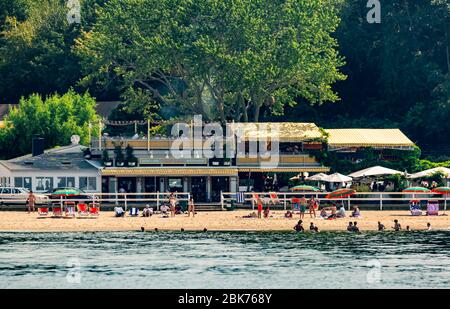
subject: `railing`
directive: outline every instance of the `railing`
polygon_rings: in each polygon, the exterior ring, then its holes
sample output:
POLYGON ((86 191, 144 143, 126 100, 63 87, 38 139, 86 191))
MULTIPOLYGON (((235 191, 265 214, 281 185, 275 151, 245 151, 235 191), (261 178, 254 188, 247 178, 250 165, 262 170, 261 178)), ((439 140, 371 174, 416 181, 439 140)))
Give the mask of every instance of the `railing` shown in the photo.
MULTIPOLYGON (((169 202, 170 193, 164 192, 166 193, 155 192, 157 193, 89 193, 83 194, 84 198, 71 197, 61 196, 57 198, 39 201, 39 200, 35 203, 37 207, 41 205, 45 206, 58 205, 63 206, 68 202, 74 202, 95 203, 104 206, 123 206, 127 211, 129 204, 138 207, 143 207, 147 204, 152 206, 156 206, 156 210, 159 210, 162 204, 169 202)), ((28 195, 25 195, 18 197, 18 194, 2 194, 0 197, 0 203, 7 206, 16 205, 26 208, 28 195)), ((188 202, 190 198, 190 193, 182 192, 174 192, 175 198, 179 201, 184 201, 188 202)))
MULTIPOLYGON (((280 205, 286 210, 292 206, 292 198, 298 198, 304 196, 308 198, 313 197, 320 202, 347 202, 347 206, 350 211, 351 205, 356 202, 376 202, 375 205, 379 210, 383 210, 384 206, 391 202, 408 202, 408 207, 411 200, 432 200, 442 202, 444 203, 444 211, 446 211, 447 205, 447 195, 443 195, 423 192, 417 193, 391 192, 358 192, 354 195, 349 197, 328 199, 325 196, 330 193, 320 192, 242 192, 239 194, 243 194, 244 203, 239 203, 244 207, 255 209, 256 203, 254 195, 258 195, 262 200, 264 204, 270 204, 275 202, 280 205)), ((221 192, 221 203, 222 209, 226 208, 225 206, 232 203, 236 204, 238 196, 236 192, 221 192)), ((374 205, 370 203, 367 205, 363 205, 373 207, 374 205)))

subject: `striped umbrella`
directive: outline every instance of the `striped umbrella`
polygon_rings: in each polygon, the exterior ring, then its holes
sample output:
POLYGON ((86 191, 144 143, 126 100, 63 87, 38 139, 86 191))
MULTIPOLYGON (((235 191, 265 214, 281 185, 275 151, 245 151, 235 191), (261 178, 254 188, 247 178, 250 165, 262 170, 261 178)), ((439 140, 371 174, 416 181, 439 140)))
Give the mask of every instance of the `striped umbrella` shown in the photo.
POLYGON ((330 193, 325 197, 328 199, 339 198, 343 198, 348 197, 357 193, 356 192, 354 189, 349 189, 345 188, 343 189, 339 189, 334 191, 330 193))
POLYGON ((432 192, 445 195, 450 195, 450 187, 440 187, 433 189, 432 192))
POLYGON ((426 188, 422 187, 410 187, 405 189, 401 192, 410 193, 417 193, 426 192, 430 192, 430 190, 426 188))
POLYGON ((289 189, 293 191, 310 192, 319 192, 320 190, 320 189, 314 186, 303 185, 299 185, 291 188, 289 189))

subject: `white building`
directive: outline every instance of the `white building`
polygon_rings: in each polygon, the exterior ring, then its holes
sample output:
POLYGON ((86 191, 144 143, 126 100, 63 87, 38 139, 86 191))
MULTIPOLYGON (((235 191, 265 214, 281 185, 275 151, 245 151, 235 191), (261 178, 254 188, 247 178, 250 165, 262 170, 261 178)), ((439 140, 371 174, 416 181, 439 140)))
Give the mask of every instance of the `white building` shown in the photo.
POLYGON ((83 151, 86 147, 79 145, 72 145, 63 147, 56 148, 46 151, 42 154, 36 156, 28 155, 16 158, 10 160, 0 161, 0 186, 22 187, 33 190, 35 192, 45 192, 60 187, 74 187, 79 188, 87 192, 101 192, 101 186, 100 167, 96 166, 95 162, 86 160, 83 155, 83 151))

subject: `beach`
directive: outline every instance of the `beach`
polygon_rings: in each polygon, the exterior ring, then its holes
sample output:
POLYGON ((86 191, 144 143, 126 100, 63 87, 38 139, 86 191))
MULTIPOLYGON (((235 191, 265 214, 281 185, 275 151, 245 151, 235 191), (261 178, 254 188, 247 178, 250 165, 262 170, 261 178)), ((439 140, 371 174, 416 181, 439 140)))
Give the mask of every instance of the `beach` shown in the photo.
MULTIPOLYGON (((142 226, 146 231, 152 231, 156 228, 160 231, 179 231, 183 229, 187 231, 201 231, 205 228, 209 231, 292 231, 300 216, 296 213, 292 219, 284 218, 284 211, 272 211, 269 219, 242 218, 252 212, 249 210, 235 210, 237 211, 209 212, 198 212, 195 217, 189 217, 185 214, 178 215, 174 218, 165 218, 160 214, 156 214, 151 217, 133 217, 115 218, 113 211, 103 211, 98 218, 75 218, 71 219, 46 217, 40 219, 36 213, 5 211, 0 212, 0 231, 5 232, 73 232, 140 231, 142 226)), ((403 229, 410 225, 411 230, 425 230, 427 223, 431 223, 432 230, 450 230, 450 218, 446 216, 411 216, 409 211, 362 211, 362 218, 343 218, 334 220, 312 219, 307 213, 304 218, 303 226, 308 229, 311 221, 322 231, 345 231, 349 221, 356 221, 361 231, 376 231, 378 220, 386 226, 386 230, 392 230, 394 220, 398 219, 403 229)))

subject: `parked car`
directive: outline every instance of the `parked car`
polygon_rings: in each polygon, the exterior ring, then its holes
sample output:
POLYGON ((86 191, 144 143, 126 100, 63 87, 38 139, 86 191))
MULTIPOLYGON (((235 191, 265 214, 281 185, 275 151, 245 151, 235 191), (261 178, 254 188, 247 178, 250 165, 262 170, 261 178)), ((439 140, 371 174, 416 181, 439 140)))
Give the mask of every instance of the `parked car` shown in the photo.
POLYGON ((56 188, 48 192, 48 196, 52 202, 57 202, 61 201, 61 197, 63 199, 67 199, 73 201, 77 203, 82 202, 88 203, 93 200, 97 201, 98 197, 92 194, 87 193, 80 189, 71 187, 65 187, 63 188, 56 188))
MULTIPOLYGON (((0 205, 27 205, 28 198, 29 194, 29 190, 25 188, 5 187, 0 187, 0 205)), ((36 205, 48 205, 50 201, 48 196, 44 194, 40 194, 34 193, 36 199, 35 202, 36 205)))

